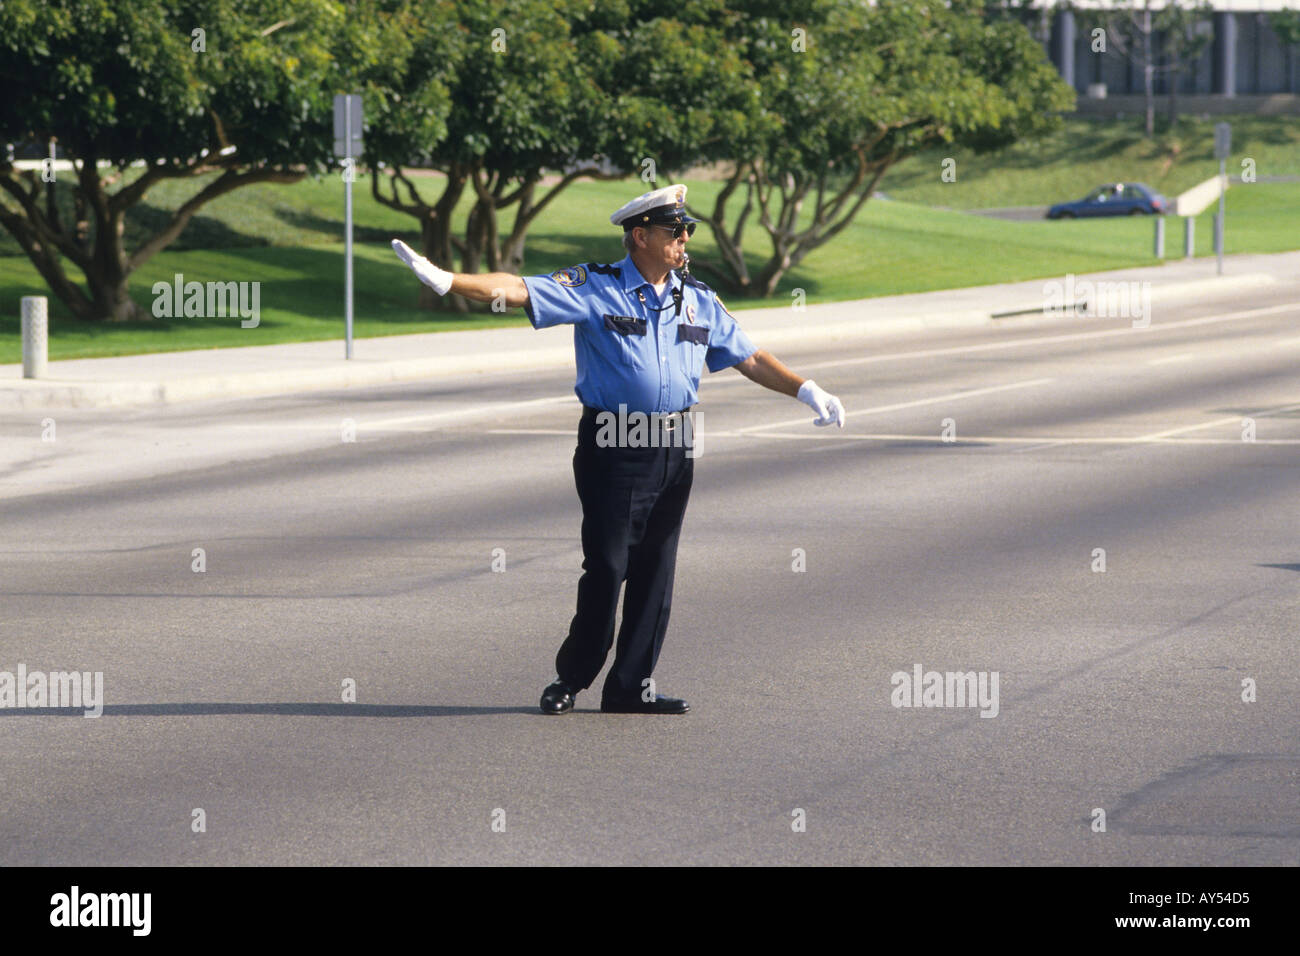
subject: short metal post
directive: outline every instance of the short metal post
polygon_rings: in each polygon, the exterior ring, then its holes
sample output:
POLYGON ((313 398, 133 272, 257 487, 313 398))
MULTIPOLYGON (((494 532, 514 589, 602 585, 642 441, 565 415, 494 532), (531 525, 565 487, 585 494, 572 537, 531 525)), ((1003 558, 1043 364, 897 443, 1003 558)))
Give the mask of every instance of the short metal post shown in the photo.
POLYGON ((1191 215, 1184 218, 1185 227, 1184 234, 1185 258, 1189 259, 1194 257, 1195 242, 1195 219, 1191 215))
MULTIPOLYGON (((1217 274, 1222 275, 1223 271, 1224 243, 1224 219, 1222 209, 1214 217, 1214 246, 1217 258, 1217 274)), ((1222 203, 1222 197, 1220 199, 1222 203)))
POLYGON ((1225 198, 1228 181, 1226 175, 1226 156, 1227 150, 1226 147, 1220 160, 1220 172, 1221 186, 1219 194, 1218 214, 1215 223, 1215 245, 1217 257, 1217 275, 1223 275, 1225 212, 1225 198))
POLYGON ((23 372, 23 378, 40 378, 46 376, 48 359, 48 305, 47 298, 42 296, 26 296, 21 298, 21 321, 23 372))
POLYGON ((1154 249, 1154 256, 1158 259, 1163 259, 1165 248, 1165 220, 1163 215, 1156 215, 1155 220, 1154 249))

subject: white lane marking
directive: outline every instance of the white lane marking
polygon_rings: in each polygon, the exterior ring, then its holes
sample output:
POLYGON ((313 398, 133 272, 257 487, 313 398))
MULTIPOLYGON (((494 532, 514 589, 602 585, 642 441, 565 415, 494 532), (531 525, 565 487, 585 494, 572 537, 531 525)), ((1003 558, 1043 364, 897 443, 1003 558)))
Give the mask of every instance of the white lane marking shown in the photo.
POLYGON ((1280 347, 1300 345, 1300 338, 1292 338, 1267 341, 1243 348, 1203 350, 1199 352, 1191 352, 1150 360, 1145 364, 1152 366, 1179 362, 1194 359, 1223 361, 1253 356, 1262 351, 1273 351, 1280 347))
MULTIPOLYGON (((752 431, 733 430, 701 432, 701 439, 719 438, 772 439, 804 441, 835 440, 900 441, 925 442, 938 446, 981 443, 994 444, 1041 444, 1045 447, 1056 445, 1083 444, 1240 445, 1300 445, 1300 439, 1257 439, 1253 442, 1245 442, 1238 438, 1153 438, 1146 436, 1080 436, 1076 437, 1030 436, 962 436, 951 442, 945 442, 934 434, 840 433, 838 429, 827 427, 815 433, 792 434, 788 433, 759 434, 752 431)), ((555 435, 572 438, 576 433, 572 430, 544 429, 492 429, 486 434, 527 435, 555 435)))
POLYGON ((1194 425, 1190 425, 1142 436, 1138 439, 1160 439, 1171 436, 1231 424, 1239 424, 1244 417, 1257 418, 1268 417, 1285 412, 1300 409, 1300 403, 1263 410, 1246 415, 1234 415, 1194 425))
POLYGON ((1054 441, 1047 441, 1042 443, 1019 448, 1016 449, 1011 453, 1016 454, 1026 453, 1041 450, 1058 446, 1066 442, 1059 440, 1054 441))
MULTIPOLYGON (((1010 390, 1048 384, 1056 379, 1050 378, 1040 378, 991 387, 955 392, 923 399, 853 410, 850 414, 854 417, 921 406, 1010 390)), ((805 424, 810 420, 806 417, 798 419, 743 427, 737 430, 738 434, 762 431, 770 429, 805 424)))
POLYGON ((394 429, 399 426, 421 423, 429 423, 489 415, 501 412, 568 403, 578 404, 577 397, 571 394, 563 397, 553 397, 483 405, 465 409, 373 420, 356 417, 358 430, 394 429))
POLYGON ((558 435, 572 438, 576 437, 576 429, 548 429, 539 428, 535 429, 487 429, 485 434, 510 435, 558 435))
MULTIPOLYGON (((1022 338, 1009 341, 911 351, 833 360, 800 366, 808 370, 908 359, 983 352, 1038 345, 1124 335, 1142 335, 1202 325, 1251 319, 1290 310, 1300 312, 1300 304, 1289 303, 1282 305, 1222 314, 1162 324, 1153 324, 1145 329, 1135 330, 1131 326, 1115 329, 1022 338)), ((710 387, 737 383, 737 379, 729 376, 724 379, 710 379, 710 387)), ((744 376, 739 376, 739 381, 748 381, 744 376)))

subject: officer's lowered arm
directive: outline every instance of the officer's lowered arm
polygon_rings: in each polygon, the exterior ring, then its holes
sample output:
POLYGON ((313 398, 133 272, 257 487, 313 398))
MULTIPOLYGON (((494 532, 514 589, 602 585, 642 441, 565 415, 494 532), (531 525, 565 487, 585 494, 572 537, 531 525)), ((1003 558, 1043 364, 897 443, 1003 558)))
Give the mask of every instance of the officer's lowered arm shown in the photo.
POLYGON ((812 380, 802 378, 765 350, 760 349, 734 367, 745 376, 760 385, 798 399, 811 407, 817 415, 814 424, 821 426, 835 424, 843 428, 846 415, 842 404, 839 399, 822 389, 812 380))
POLYGON ((795 397, 804 380, 767 351, 760 349, 734 367, 748 378, 758 384, 791 397, 795 397))

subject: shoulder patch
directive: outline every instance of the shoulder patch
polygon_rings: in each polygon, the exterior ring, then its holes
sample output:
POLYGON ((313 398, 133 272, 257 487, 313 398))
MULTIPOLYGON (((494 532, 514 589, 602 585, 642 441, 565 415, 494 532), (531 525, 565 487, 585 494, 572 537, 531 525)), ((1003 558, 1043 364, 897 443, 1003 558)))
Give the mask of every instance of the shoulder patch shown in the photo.
POLYGON ((733 321, 738 321, 734 315, 725 305, 715 291, 714 296, 717 303, 729 317, 731 317, 733 321))
POLYGON ((555 271, 551 277, 560 284, 569 287, 577 287, 586 283, 588 277, 586 269, 580 265, 555 271))
POLYGON ((621 278, 621 268, 617 266, 593 263, 588 263, 587 268, 594 274, 598 274, 609 275, 615 278, 621 278))

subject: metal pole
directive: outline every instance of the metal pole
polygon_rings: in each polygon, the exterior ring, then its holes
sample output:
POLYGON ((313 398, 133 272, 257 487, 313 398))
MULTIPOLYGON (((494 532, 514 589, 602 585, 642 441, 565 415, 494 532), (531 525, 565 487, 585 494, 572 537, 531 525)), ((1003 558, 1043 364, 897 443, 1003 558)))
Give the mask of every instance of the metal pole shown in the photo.
POLYGON ((1185 258, 1189 259, 1194 257, 1195 238, 1195 219, 1191 215, 1184 218, 1185 227, 1184 234, 1185 254, 1185 258))
POLYGON ((345 160, 345 289, 346 360, 353 358, 352 338, 353 326, 353 261, 352 238, 353 234, 352 215, 352 181, 353 177, 351 123, 351 96, 344 100, 345 160))
MULTIPOLYGON (((1215 245, 1217 256, 1217 275, 1223 275, 1224 235, 1225 196, 1226 189, 1221 188, 1220 193, 1218 211, 1215 223, 1215 245)), ((1220 159, 1220 167, 1221 187, 1226 186, 1226 160, 1220 159)))
POLYGON ((1158 259, 1163 259, 1165 250, 1165 221, 1163 215, 1157 215, 1155 219, 1154 242, 1154 256, 1158 259))
POLYGON ((21 318, 23 378, 43 378, 47 372, 48 350, 48 305, 47 298, 42 296, 26 296, 21 298, 21 318))

